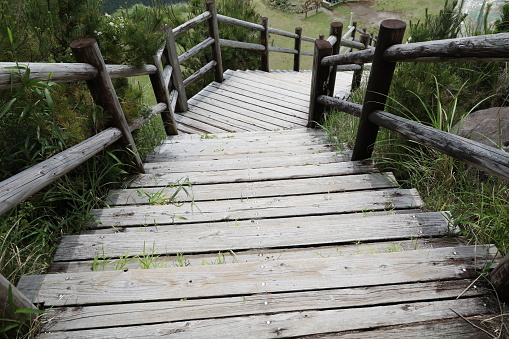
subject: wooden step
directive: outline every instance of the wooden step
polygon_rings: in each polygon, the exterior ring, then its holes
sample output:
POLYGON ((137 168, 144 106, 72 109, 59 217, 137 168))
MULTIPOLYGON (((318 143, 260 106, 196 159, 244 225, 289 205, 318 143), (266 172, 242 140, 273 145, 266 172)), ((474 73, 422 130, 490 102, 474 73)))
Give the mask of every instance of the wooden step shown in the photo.
POLYGON ((150 253, 154 255, 183 253, 202 253, 236 251, 257 248, 262 249, 271 248, 296 247, 364 242, 385 241, 413 238, 445 236, 449 231, 449 223, 442 213, 393 214, 375 216, 339 215, 302 218, 296 218, 249 220, 225 223, 194 224, 189 229, 193 237, 181 230, 169 230, 153 232, 139 232, 64 236, 55 256, 56 261, 86 260, 106 254, 108 257, 117 258, 125 255, 132 256, 140 255, 150 249, 150 253))
POLYGON ((388 211, 396 209, 405 209, 418 208, 422 206, 422 201, 417 191, 413 189, 384 189, 380 190, 306 195, 250 199, 227 200, 184 203, 180 206, 170 205, 151 205, 114 207, 107 209, 91 209, 91 216, 94 221, 87 224, 91 228, 103 228, 108 227, 152 225, 228 221, 234 221, 251 219, 320 215, 344 213, 379 211, 388 211))
MULTIPOLYGON (((158 324, 173 322, 206 319, 214 319, 221 323, 228 317, 236 317, 247 314, 254 315, 274 314, 280 312, 335 309, 336 310, 362 306, 362 310, 373 314, 377 309, 381 314, 374 314, 374 318, 379 320, 382 315, 397 308, 373 308, 377 305, 396 304, 401 310, 406 308, 408 318, 414 317, 410 324, 424 319, 416 317, 416 302, 422 302, 432 299, 451 300, 464 292, 463 298, 475 298, 487 292, 485 287, 469 288, 470 280, 445 280, 447 281, 352 288, 320 291, 294 292, 272 295, 263 294, 220 298, 151 302, 131 304, 127 309, 124 305, 89 306, 77 308, 69 307, 58 307, 50 309, 45 318, 51 318, 51 322, 43 322, 43 331, 64 331, 86 329, 92 324, 97 328, 105 329, 124 326, 131 330, 133 325, 158 324)), ((240 328, 231 335, 238 334, 242 329, 243 337, 251 332, 245 328, 240 328)), ((460 303, 450 303, 447 305, 459 312, 460 303)), ((357 322, 356 329, 366 328, 369 323, 362 326, 357 322)), ((436 303, 435 307, 446 306, 445 303, 436 303)), ((360 319, 370 319, 364 314, 360 319)), ((345 322, 332 321, 335 323, 342 323, 346 326, 345 322)), ((445 313, 453 318, 453 313, 445 313)), ((71 331, 68 335, 77 334, 71 331)), ((111 329, 106 333, 114 333, 111 329)), ((85 335, 78 331, 77 335, 85 335)), ((270 324, 265 323, 264 329, 270 324)), ((342 328, 336 327, 336 331, 342 328)))

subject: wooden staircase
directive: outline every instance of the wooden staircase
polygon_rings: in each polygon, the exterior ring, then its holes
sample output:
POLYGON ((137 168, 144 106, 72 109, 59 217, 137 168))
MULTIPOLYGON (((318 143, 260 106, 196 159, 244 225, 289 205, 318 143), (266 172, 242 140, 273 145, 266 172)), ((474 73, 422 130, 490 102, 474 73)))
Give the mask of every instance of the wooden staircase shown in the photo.
POLYGON ((475 273, 492 260, 495 249, 489 246, 468 246, 461 238, 448 236, 453 233, 447 212, 422 212, 422 199, 414 189, 400 189, 392 173, 380 173, 371 162, 349 162, 350 150, 327 139, 323 131, 304 128, 309 73, 228 72, 223 84, 213 83, 190 100, 190 111, 179 115, 179 136, 168 137, 144 165, 148 173, 134 177, 125 189, 112 191, 108 199, 109 208, 91 211, 94 220, 85 234, 64 237, 50 269, 54 274, 23 277, 17 287, 49 311, 43 317, 41 338, 237 338, 314 337, 369 338, 391 337, 400 338, 483 338, 486 334, 463 319, 478 324, 483 315, 495 312, 489 292, 475 273))

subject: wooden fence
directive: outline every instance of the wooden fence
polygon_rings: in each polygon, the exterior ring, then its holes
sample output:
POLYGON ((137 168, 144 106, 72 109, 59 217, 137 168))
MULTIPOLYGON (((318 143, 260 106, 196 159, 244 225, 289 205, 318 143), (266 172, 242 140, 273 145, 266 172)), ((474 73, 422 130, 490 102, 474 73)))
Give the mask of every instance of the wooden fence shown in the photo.
MULTIPOLYGON (((0 63, 0 90, 19 86, 21 79, 29 69, 30 79, 63 83, 85 81, 96 104, 102 107, 111 117, 111 127, 84 141, 0 183, 0 215, 7 211, 108 147, 117 142, 132 154, 134 166, 137 172, 144 173, 143 163, 138 154, 132 132, 160 113, 168 136, 178 134, 175 119, 175 112, 185 112, 188 108, 186 87, 200 79, 206 73, 213 70, 215 82, 223 82, 221 47, 243 48, 260 51, 261 69, 269 72, 269 52, 289 53, 294 55, 294 71, 300 70, 300 55, 313 56, 312 52, 303 51, 301 47, 302 41, 314 42, 318 39, 303 36, 301 28, 297 27, 294 33, 284 31, 269 27, 268 18, 262 18, 260 25, 217 14, 214 2, 207 2, 205 12, 175 28, 166 27, 167 41, 154 56, 153 65, 147 65, 141 69, 130 66, 105 64, 96 41, 90 38, 75 41, 70 45, 77 63, 26 63, 4 62, 0 63), (116 78, 141 76, 149 75, 157 104, 151 107, 149 116, 128 124, 117 96, 111 80, 116 78), (239 26, 260 32, 260 45, 243 42, 221 39, 219 35, 218 22, 239 26), (207 21, 209 36, 179 56, 174 38, 207 21), (183 79, 180 65, 207 47, 211 47, 212 60, 191 76, 183 79), (295 40, 294 49, 269 46, 269 34, 281 35, 295 40)), ((332 23, 329 41, 336 46, 335 52, 339 51, 339 42, 348 48, 365 49, 367 45, 353 39, 352 31, 341 38, 342 24, 332 23)), ((12 287, 15 303, 20 308, 34 308, 24 296, 0 274, 0 296, 7 297, 7 288, 12 287)), ((6 302, 5 298, 0 298, 0 318, 10 318, 14 317, 5 306, 6 302)))
MULTIPOLYGON (((353 151, 352 160, 363 160, 371 157, 380 126, 399 133, 408 139, 430 147, 506 180, 509 180, 509 153, 477 142, 412 121, 384 111, 385 104, 397 62, 505 61, 509 61, 509 33, 406 44, 401 44, 406 26, 404 22, 397 20, 386 20, 381 23, 376 49, 368 49, 346 54, 334 55, 333 45, 327 41, 316 41, 310 103, 309 127, 315 127, 317 123, 323 122, 324 107, 332 107, 360 118, 355 144, 353 151), (331 97, 334 78, 331 70, 339 65, 350 64, 361 64, 372 61, 372 66, 368 81, 363 106, 331 97)), ((501 296, 509 300, 509 254, 491 275, 491 280, 501 296)))

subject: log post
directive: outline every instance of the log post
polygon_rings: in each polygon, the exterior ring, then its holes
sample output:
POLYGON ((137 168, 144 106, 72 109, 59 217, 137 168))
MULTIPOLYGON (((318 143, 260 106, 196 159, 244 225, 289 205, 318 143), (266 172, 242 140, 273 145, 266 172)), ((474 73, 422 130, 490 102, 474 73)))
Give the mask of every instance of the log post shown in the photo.
POLYGON ((501 261, 498 265, 489 275, 489 279, 491 283, 494 287, 500 300, 505 302, 509 302, 509 252, 501 261))
MULTIPOLYGON (((360 64, 361 68, 359 70, 355 70, 353 75, 351 87, 351 91, 355 91, 360 86, 362 78, 363 70, 363 64, 360 64)), ((360 38, 360 42, 364 44, 365 48, 367 49, 369 45, 369 38, 370 38, 369 34, 363 33, 365 34, 361 34, 360 38)))
POLYGON ((187 97, 184 84, 177 52, 174 33, 172 27, 168 27, 167 34, 166 48, 163 54, 167 61, 173 68, 172 73, 172 77, 171 81, 173 89, 177 90, 178 94, 177 102, 176 107, 176 111, 181 112, 185 112, 188 110, 188 106, 187 97))
POLYGON ((295 38, 294 47, 295 50, 297 50, 297 54, 294 55, 294 66, 293 70, 298 72, 300 69, 300 63, 301 45, 302 29, 301 27, 297 27, 296 29, 295 27, 295 32, 298 36, 298 38, 295 38))
POLYGON ((326 40, 316 40, 315 43, 311 85, 310 102, 308 121, 308 127, 312 128, 316 128, 323 120, 324 105, 318 103, 316 99, 321 95, 330 95, 327 84, 330 73, 331 67, 321 65, 321 61, 323 57, 332 55, 332 45, 326 40))
POLYGON ((365 97, 358 128, 355 145, 353 150, 352 161, 368 159, 372 156, 373 149, 377 136, 379 126, 374 124, 369 121, 369 115, 376 110, 383 110, 385 106, 396 64, 393 62, 386 62, 383 58, 383 54, 386 49, 392 45, 401 43, 407 25, 403 21, 397 20, 384 20, 380 26, 379 39, 375 51, 365 97))
POLYGON ((370 33, 369 44, 371 46, 373 45, 374 37, 374 33, 370 33))
MULTIPOLYGON (((352 31, 351 36, 353 42, 355 39, 357 26, 357 22, 353 22, 352 25, 352 26, 356 28, 352 31)), ((353 50, 353 48, 351 48, 347 51, 350 52, 354 51, 353 50)))
POLYGON ((261 33, 260 40, 260 44, 264 46, 265 50, 261 51, 261 69, 266 72, 270 72, 269 63, 269 45, 268 18, 266 17, 262 17, 261 20, 261 24, 264 28, 264 29, 261 33))
MULTIPOLYGON (((0 273, 0 319, 4 319, 23 320, 23 318, 28 319, 33 322, 38 315, 34 313, 21 314, 17 314, 13 313, 9 305, 9 285, 11 288, 11 294, 14 308, 14 312, 17 309, 37 309, 37 307, 21 292, 14 286, 4 277, 0 273)), ((10 322, 0 320, 0 327, 6 326, 10 324, 10 322)), ((11 333, 7 332, 7 336, 11 333)), ((22 330, 26 330, 23 327, 22 330)))
POLYGON ((219 83, 223 82, 223 69, 221 52, 219 40, 219 35, 217 15, 215 1, 210 1, 206 3, 206 8, 211 14, 211 18, 208 19, 209 36, 214 39, 214 43, 215 44, 211 45, 212 51, 212 60, 216 61, 216 65, 214 69, 214 80, 219 83))
POLYGON ((112 125, 122 131, 122 137, 120 141, 125 148, 130 150, 132 154, 135 167, 139 173, 145 173, 142 161, 138 153, 135 142, 117 96, 110 77, 107 70, 96 40, 92 38, 86 38, 77 40, 71 43, 70 47, 75 57, 76 61, 90 64, 98 70, 98 74, 94 79, 86 81, 87 85, 96 104, 102 108, 112 116, 112 125))
POLYGON ((165 111, 161 112, 161 115, 165 130, 167 135, 178 135, 177 125, 175 120, 173 108, 171 102, 170 96, 168 88, 165 84, 164 75, 164 69, 167 65, 167 63, 156 56, 154 56, 154 64, 157 69, 156 73, 150 74, 149 77, 151 82, 155 97, 157 102, 166 104, 167 107, 165 111))
POLYGON ((325 35, 323 34, 319 34, 319 40, 324 40, 325 35))
MULTIPOLYGON (((341 42, 343 25, 341 22, 332 22, 330 25, 330 30, 329 35, 337 37, 336 43, 332 47, 332 55, 335 55, 339 53, 340 46, 341 42)), ((337 71, 336 66, 332 66, 331 69, 327 86, 327 90, 330 96, 334 96, 335 83, 336 79, 337 71)))

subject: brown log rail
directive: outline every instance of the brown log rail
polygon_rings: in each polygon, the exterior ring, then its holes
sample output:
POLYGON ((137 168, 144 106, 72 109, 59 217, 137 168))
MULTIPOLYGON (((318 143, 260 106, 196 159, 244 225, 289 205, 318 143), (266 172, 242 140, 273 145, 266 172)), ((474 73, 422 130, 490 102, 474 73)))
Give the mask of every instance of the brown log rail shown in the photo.
MULTIPOLYGON (((439 130, 384 111, 385 103, 397 62, 458 62, 472 61, 487 62, 498 61, 509 62, 509 33, 505 33, 407 44, 401 44, 406 26, 404 22, 397 20, 387 20, 382 22, 376 48, 340 55, 331 56, 332 46, 326 41, 315 41, 315 57, 313 65, 313 79, 311 91, 310 114, 309 126, 314 127, 323 120, 324 107, 331 107, 360 118, 352 160, 363 160, 371 157, 380 126, 396 132, 411 140, 439 151, 489 173, 507 180, 509 179, 509 153, 457 135, 439 130), (325 90, 331 66, 355 63, 360 64, 372 61, 372 65, 363 106, 333 97, 325 90)), ((508 301, 509 257, 508 255, 489 276, 501 299, 508 301)))

